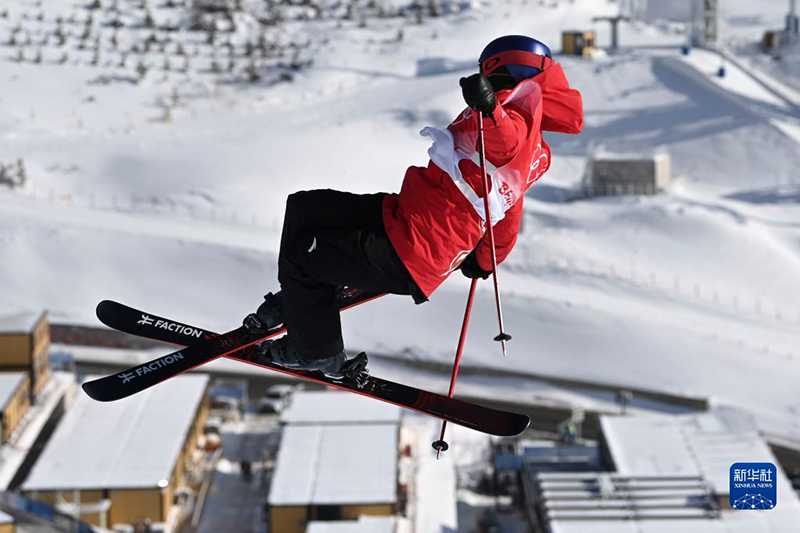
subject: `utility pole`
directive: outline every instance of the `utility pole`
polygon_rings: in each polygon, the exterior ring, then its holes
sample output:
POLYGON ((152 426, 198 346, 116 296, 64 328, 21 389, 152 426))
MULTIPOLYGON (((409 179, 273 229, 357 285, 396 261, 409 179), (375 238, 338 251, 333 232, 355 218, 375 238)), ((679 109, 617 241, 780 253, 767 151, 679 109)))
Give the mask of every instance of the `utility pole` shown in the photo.
POLYGON ((703 0, 703 9, 704 27, 703 36, 704 44, 708 46, 713 45, 716 43, 718 36, 718 0, 703 0))
POLYGON ((604 21, 608 21, 611 25, 612 36, 611 50, 617 50, 619 44, 618 27, 620 21, 628 21, 631 19, 629 17, 621 15, 616 15, 618 16, 593 17, 592 22, 604 21))

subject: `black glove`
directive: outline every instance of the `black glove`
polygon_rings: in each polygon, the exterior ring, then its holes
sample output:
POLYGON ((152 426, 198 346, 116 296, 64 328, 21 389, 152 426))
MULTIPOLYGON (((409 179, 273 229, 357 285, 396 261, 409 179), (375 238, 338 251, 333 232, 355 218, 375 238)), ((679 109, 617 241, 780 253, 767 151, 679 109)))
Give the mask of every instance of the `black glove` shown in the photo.
POLYGON ((471 279, 475 279, 480 278, 485 280, 493 273, 490 271, 483 270, 478 263, 476 252, 473 250, 458 267, 464 276, 471 279))
POLYGON ((460 79, 460 84, 464 99, 468 106, 474 110, 481 112, 486 116, 491 116, 496 107, 497 103, 494 91, 488 79, 483 74, 479 73, 460 79))

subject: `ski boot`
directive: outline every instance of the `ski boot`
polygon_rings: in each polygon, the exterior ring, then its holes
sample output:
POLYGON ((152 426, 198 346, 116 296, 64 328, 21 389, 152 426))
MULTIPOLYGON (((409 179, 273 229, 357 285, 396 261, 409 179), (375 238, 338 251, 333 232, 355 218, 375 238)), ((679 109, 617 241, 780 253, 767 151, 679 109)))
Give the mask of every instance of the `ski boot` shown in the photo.
POLYGON ((243 324, 248 333, 255 335, 278 327, 283 324, 281 291, 274 294, 270 292, 264 296, 265 301, 261 303, 256 312, 250 314, 244 319, 243 324))
POLYGON ((302 357, 290 341, 287 335, 276 340, 264 342, 258 345, 256 356, 259 360, 266 361, 286 369, 295 370, 315 371, 334 381, 353 384, 362 389, 367 383, 369 378, 368 370, 366 368, 368 360, 366 354, 362 352, 353 359, 348 360, 344 351, 329 357, 320 359, 311 359, 302 357))

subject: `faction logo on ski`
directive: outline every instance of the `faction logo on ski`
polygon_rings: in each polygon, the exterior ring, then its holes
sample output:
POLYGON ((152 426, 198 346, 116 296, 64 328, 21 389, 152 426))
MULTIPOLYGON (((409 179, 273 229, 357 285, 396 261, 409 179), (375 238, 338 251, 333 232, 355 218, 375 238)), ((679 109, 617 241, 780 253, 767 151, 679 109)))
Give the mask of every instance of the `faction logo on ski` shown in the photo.
POLYGON ((160 359, 154 360, 149 363, 136 368, 129 371, 118 374, 118 377, 122 380, 122 384, 126 384, 136 378, 148 373, 156 371, 184 359, 184 355, 177 351, 176 353, 168 355, 160 359))
POLYGON ((142 314, 142 319, 136 323, 140 325, 147 325, 179 333, 188 336, 198 338, 202 338, 202 331, 195 328, 176 323, 171 322, 160 319, 155 319, 148 315, 142 314))

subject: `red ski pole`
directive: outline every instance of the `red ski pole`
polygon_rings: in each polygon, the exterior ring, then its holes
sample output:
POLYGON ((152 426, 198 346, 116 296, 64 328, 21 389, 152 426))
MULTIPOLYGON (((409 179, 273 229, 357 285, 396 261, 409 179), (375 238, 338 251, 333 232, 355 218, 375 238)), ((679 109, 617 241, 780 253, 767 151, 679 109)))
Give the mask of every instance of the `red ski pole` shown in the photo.
MULTIPOLYGON (((453 368, 448 396, 449 397, 453 396, 463 350, 465 343, 472 306, 477 285, 477 277, 472 281, 466 307, 453 368)), ((437 450, 437 460, 442 451, 445 451, 450 447, 444 439, 447 423, 446 419, 442 424, 440 439, 432 443, 433 448, 437 450)))
POLYGON ((489 244, 491 251, 493 281, 499 327, 499 333, 493 340, 501 342, 503 356, 507 355, 506 341, 510 340, 512 337, 505 332, 498 281, 496 252, 491 217, 489 197, 489 180, 486 168, 485 153, 485 143, 483 122, 482 117, 479 117, 479 151, 483 184, 484 191, 484 199, 485 219, 488 229, 489 244))

